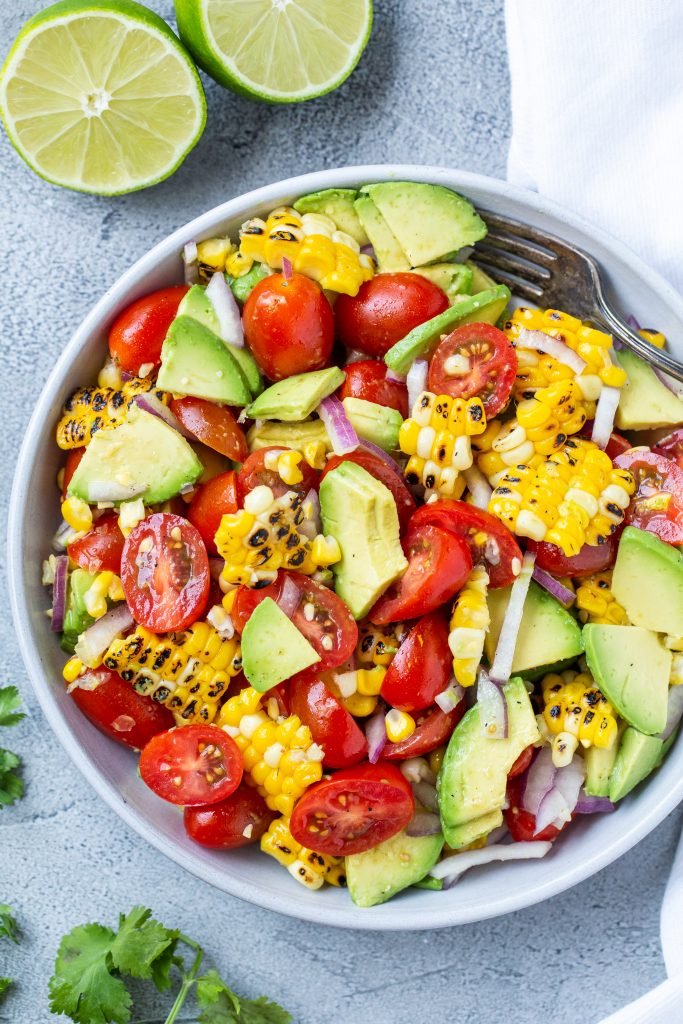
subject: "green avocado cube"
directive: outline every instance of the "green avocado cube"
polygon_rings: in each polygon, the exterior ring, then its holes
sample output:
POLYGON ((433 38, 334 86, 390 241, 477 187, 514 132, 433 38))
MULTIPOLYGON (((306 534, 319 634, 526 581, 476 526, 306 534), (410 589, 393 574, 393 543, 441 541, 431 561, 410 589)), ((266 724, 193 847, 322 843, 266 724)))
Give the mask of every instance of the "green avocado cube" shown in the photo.
POLYGON ((317 407, 323 399, 332 394, 345 380, 345 373, 336 366, 324 369, 295 375, 276 382, 265 390, 245 411, 251 419, 263 419, 268 418, 288 422, 304 421, 317 407))
POLYGON ((315 664, 321 660, 316 651, 290 619, 271 598, 265 598, 253 611, 244 628, 242 636, 242 666, 245 677, 256 691, 265 692, 297 673, 315 664))

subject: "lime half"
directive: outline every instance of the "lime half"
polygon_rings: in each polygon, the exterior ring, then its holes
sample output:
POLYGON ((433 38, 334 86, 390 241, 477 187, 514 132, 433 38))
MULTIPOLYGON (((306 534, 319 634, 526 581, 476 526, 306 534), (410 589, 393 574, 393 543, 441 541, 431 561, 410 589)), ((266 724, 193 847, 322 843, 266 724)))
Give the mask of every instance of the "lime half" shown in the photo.
POLYGON ((35 172, 55 184, 86 192, 111 195, 143 188, 170 176, 199 139, 206 120, 206 103, 197 71, 180 42, 161 18, 131 0, 64 0, 35 15, 22 29, 0 72, 0 113, 14 147, 35 172))
POLYGON ((175 0, 176 15, 180 36, 200 66, 220 84, 251 98, 276 103, 298 102, 319 96, 336 88, 347 78, 357 63, 366 45, 372 25, 372 0, 175 0))

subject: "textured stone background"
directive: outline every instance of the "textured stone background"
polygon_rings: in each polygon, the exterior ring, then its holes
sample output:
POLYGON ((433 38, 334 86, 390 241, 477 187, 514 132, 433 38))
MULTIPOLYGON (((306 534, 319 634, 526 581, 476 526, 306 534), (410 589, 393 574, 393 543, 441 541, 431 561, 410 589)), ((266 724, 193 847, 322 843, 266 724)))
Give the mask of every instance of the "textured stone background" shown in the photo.
MULTIPOLYGON (((135 902, 150 905, 161 919, 198 938, 240 992, 274 996, 292 1011, 298 1024, 410 1024, 430 1020, 467 1024, 505 1019, 511 1024, 593 1022, 664 979, 658 936, 659 906, 681 820, 680 811, 614 866, 556 900, 506 918, 441 932, 379 935, 344 932, 289 920, 226 897, 181 871, 129 831, 91 791, 47 729, 27 683, 3 595, 0 599, 0 642, 7 678, 21 686, 30 717, 7 739, 26 760, 27 797, 14 808, 0 812, 0 900, 13 903, 23 926, 23 943, 17 949, 0 946, 0 973, 20 980, 0 1010, 0 1022, 38 1024, 48 1020, 45 988, 60 935, 84 920, 112 921, 135 902)), ((59 350, 95 300, 136 258, 175 227, 229 197, 270 181, 318 168, 383 161, 434 163, 503 176, 509 127, 508 88, 501 0, 378 0, 371 45, 354 75, 338 92, 303 106, 274 108, 248 103, 208 83, 209 123, 201 143, 173 178, 149 191, 113 200, 82 196, 48 186, 24 167, 0 132, 0 281, 0 332, 4 478, 1 509, 4 520, 15 453, 34 400, 59 350)), ((36 0, 1 0, 0 48, 4 52, 23 22, 42 5, 36 0)), ((135 1021, 163 1020, 161 1004, 140 999, 135 1021)), ((171 0, 149 4, 170 20, 171 0)))

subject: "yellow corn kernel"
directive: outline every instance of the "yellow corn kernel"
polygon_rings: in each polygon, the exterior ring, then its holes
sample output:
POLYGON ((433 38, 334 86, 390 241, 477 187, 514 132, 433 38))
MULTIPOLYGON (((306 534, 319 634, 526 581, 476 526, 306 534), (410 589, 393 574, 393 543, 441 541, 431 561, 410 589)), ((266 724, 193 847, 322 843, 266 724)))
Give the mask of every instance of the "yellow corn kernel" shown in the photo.
POLYGON ((377 706, 378 700, 377 696, 364 695, 357 692, 347 697, 342 699, 344 706, 349 713, 356 717, 368 717, 374 712, 377 706))
POLYGON ((387 667, 391 662, 398 650, 399 644, 398 634, 402 629, 401 625, 377 626, 366 621, 361 627, 355 656, 357 664, 362 666, 371 665, 387 667))
POLYGON ((252 268, 254 264, 253 258, 245 255, 239 250, 231 253, 227 258, 225 265, 225 271, 233 278, 239 278, 246 275, 252 268))
POLYGON ((304 458, 308 465, 317 470, 321 470, 325 467, 327 450, 326 445, 321 441, 311 441, 303 445, 302 452, 304 458))
POLYGON ((260 845, 262 851, 272 856, 285 867, 294 878, 308 888, 317 889, 325 882, 336 885, 345 885, 345 875, 343 858, 322 855, 303 847, 295 840, 290 831, 288 818, 283 817, 275 820, 261 838, 260 845))
POLYGON ((474 684, 483 653, 485 636, 490 626, 490 617, 487 601, 489 578, 487 571, 482 566, 475 566, 472 571, 468 580, 455 601, 450 623, 449 645, 453 658, 453 669, 456 680, 461 686, 468 687, 474 684))
POLYGON ((72 683, 85 671, 85 665, 78 657, 73 656, 65 663, 63 670, 63 678, 68 683, 72 683))
POLYGON ((233 589, 224 594, 221 602, 222 606, 226 613, 231 614, 237 593, 237 589, 233 589))
POLYGON ((61 511, 64 520, 77 532, 86 532, 90 530, 93 524, 92 511, 88 504, 82 500, 76 497, 69 497, 62 502, 61 511))
POLYGON ((580 673, 566 671, 560 675, 552 673, 542 679, 542 689, 544 704, 543 721, 549 734, 553 736, 553 763, 560 767, 569 762, 579 742, 584 747, 593 746, 610 750, 616 740, 618 728, 617 720, 613 707, 596 686, 592 676, 588 672, 580 673))
POLYGON ((384 678, 386 674, 386 669, 381 664, 370 669, 358 669, 356 672, 356 683, 358 693, 364 696, 376 697, 379 696, 384 678))
POLYGON ((108 611, 107 598, 111 592, 116 595, 121 595, 119 599, 124 597, 120 580, 110 571, 102 571, 96 575, 91 585, 85 593, 83 598, 85 609, 91 617, 97 619, 102 617, 108 611))
POLYGON ((112 359, 108 359, 98 373, 98 386, 102 389, 120 389, 123 384, 123 380, 120 368, 112 359))
POLYGON ((437 748, 430 753, 428 757, 428 763, 431 770, 436 776, 441 768, 446 751, 446 746, 444 745, 437 748))
POLYGON ((638 331, 638 334, 656 347, 661 349, 665 348, 667 339, 663 333, 657 330, 650 328, 643 328, 638 331))
POLYGON ((611 570, 582 578, 579 582, 576 592, 576 600, 580 621, 585 622, 619 625, 628 625, 628 618, 624 609, 615 599, 611 589, 611 583, 612 575, 611 570))
POLYGON ((416 401, 411 415, 402 425, 399 432, 399 447, 409 457, 405 471, 406 480, 412 485, 422 484, 428 491, 451 497, 458 497, 464 492, 465 482, 458 477, 461 471, 470 467, 473 462, 471 437, 482 434, 486 428, 486 419, 481 398, 454 399, 446 395, 436 395, 430 392, 423 392, 416 401))
POLYGON ((277 470, 278 474, 285 484, 292 486, 300 483, 303 479, 303 474, 299 466, 303 456, 298 451, 288 450, 280 455, 277 462, 277 470))
POLYGON ((341 558, 341 551, 337 540, 331 536, 326 537, 322 535, 318 535, 314 540, 311 547, 311 556, 316 565, 320 567, 324 567, 338 562, 341 558))
POLYGON ((320 283, 328 275, 334 272, 337 264, 337 259, 334 242, 322 235, 318 234, 305 237, 297 253, 294 263, 294 269, 320 283))
POLYGON ((409 714, 392 707, 387 713, 385 717, 385 725, 387 737, 390 742, 399 742, 406 739, 412 735, 416 728, 416 723, 413 717, 409 714))

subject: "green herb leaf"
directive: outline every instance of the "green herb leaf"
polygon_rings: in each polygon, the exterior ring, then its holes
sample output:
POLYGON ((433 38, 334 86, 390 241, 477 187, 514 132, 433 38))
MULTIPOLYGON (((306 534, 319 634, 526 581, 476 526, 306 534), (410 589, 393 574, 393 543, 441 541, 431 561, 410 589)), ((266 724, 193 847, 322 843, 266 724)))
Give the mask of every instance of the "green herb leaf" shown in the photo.
POLYGON ((211 970, 197 981, 197 1000, 203 1011, 198 1020, 200 1024, 291 1024, 292 1016, 280 1006, 263 997, 253 1000, 239 998, 221 978, 215 970, 211 970))
POLYGON ((17 711, 21 704, 21 699, 18 690, 15 686, 8 686, 4 687, 0 687, 0 726, 12 726, 18 724, 25 716, 25 714, 17 711))
POLYGON ((55 964, 55 973, 49 982, 51 1012, 67 1014, 77 1024, 126 1024, 130 1021, 132 1001, 124 983, 111 973, 114 967, 110 951, 116 934, 110 929, 94 923, 76 927, 62 939, 55 964))
POLYGON ((18 932, 18 926, 11 907, 5 904, 0 904, 0 937, 6 937, 15 943, 19 943, 18 932))
POLYGON ((262 996, 254 1000, 240 1000, 240 1012, 238 1018, 239 1024, 291 1024, 293 1019, 291 1014, 279 1005, 262 996))
POLYGON ((0 747, 0 806, 10 806, 23 795, 24 789, 23 781, 14 771, 21 763, 17 755, 0 747))
MULTIPOLYGON (((126 915, 120 915, 118 932, 111 946, 111 955, 114 966, 121 972, 136 978, 150 979, 154 978, 154 963, 170 950, 171 959, 177 940, 177 933, 169 930, 151 917, 151 910, 141 907, 135 907, 126 915)), ((172 960, 168 958, 168 965, 160 969, 159 977, 167 976, 172 960)))
POLYGON ((0 1000, 1 1002, 7 990, 13 983, 12 979, 5 977, 0 977, 0 1000))

